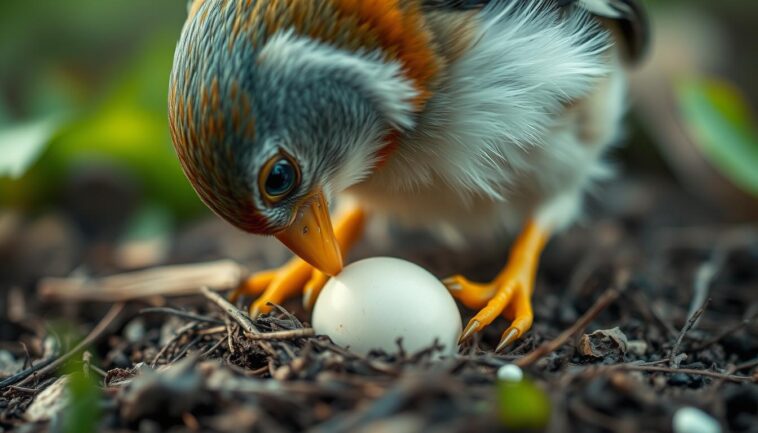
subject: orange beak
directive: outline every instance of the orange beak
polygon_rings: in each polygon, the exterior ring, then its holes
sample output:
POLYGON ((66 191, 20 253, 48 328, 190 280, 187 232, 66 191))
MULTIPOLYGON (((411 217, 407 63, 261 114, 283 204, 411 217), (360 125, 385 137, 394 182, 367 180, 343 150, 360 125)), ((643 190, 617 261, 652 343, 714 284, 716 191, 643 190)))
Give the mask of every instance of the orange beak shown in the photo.
POLYGON ((341 251, 333 230, 328 206, 322 191, 318 190, 315 194, 307 197, 297 210, 295 218, 288 228, 275 235, 280 241, 302 259, 326 274, 332 276, 337 274, 342 270, 343 266, 341 251))

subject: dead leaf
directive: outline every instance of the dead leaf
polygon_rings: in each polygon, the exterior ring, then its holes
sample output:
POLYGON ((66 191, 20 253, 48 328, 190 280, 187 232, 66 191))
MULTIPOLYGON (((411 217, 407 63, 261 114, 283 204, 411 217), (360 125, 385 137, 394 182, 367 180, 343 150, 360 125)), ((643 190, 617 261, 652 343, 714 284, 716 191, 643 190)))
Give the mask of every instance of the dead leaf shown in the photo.
POLYGON ((628 349, 628 341, 626 335, 617 327, 606 330, 600 330, 596 331, 591 334, 584 334, 579 341, 578 348, 579 352, 584 356, 596 358, 604 358, 611 355, 615 355, 619 358, 623 358, 628 349))

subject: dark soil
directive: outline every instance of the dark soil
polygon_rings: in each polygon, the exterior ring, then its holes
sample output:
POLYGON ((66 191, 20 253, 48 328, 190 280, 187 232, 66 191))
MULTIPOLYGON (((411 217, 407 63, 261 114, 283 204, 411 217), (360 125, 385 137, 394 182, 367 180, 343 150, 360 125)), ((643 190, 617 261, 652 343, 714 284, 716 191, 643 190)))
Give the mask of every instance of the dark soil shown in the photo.
MULTIPOLYGON (((606 189, 602 202, 581 225, 554 239, 544 257, 534 298, 535 326, 524 338, 500 355, 491 351, 508 323, 499 320, 462 348, 456 358, 432 362, 431 349, 422 353, 377 353, 362 358, 333 345, 326 337, 307 336, 307 316, 296 300, 253 323, 259 333, 277 332, 280 339, 258 340, 249 337, 224 312, 202 295, 168 298, 160 296, 126 303, 123 309, 108 302, 44 302, 34 293, 42 277, 107 275, 125 270, 116 258, 120 245, 107 226, 101 230, 89 219, 85 231, 75 212, 63 211, 24 216, 7 211, 0 214, 0 284, 4 292, 0 326, 0 429, 24 431, 64 431, 78 404, 51 413, 52 421, 29 422, 27 408, 63 374, 61 368, 34 370, 70 353, 66 368, 95 378, 100 391, 91 406, 100 408, 99 431, 411 432, 510 431, 500 418, 497 368, 507 363, 521 363, 530 379, 548 395, 553 408, 545 432, 672 432, 672 415, 682 406, 695 406, 713 415, 726 431, 758 433, 758 227, 724 221, 724 217, 667 182, 646 180, 618 183, 606 189), (109 325, 84 352, 69 353, 75 345, 61 323, 68 323, 74 334, 87 335, 110 309, 109 325), (604 294, 608 300, 584 328, 578 321, 604 294), (572 327, 578 331, 555 350, 543 345, 572 327)), ((373 234, 357 249, 352 259, 379 254, 401 256, 424 266, 441 277, 460 272, 481 281, 492 277, 507 259, 507 241, 478 242, 469 250, 452 250, 422 235, 393 230, 393 236, 373 234)), ((281 263, 287 254, 271 240, 243 236, 212 217, 169 237, 170 253, 152 264, 193 263, 228 257, 255 270, 281 263)))

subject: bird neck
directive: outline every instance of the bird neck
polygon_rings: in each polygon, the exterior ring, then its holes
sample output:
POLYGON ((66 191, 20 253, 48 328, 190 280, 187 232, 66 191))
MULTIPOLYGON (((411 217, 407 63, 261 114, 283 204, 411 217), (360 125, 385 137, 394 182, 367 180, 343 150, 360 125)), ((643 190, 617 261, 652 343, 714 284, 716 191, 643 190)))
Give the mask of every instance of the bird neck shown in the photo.
POLYGON ((397 129, 392 129, 388 134, 385 139, 385 144, 377 153, 377 162, 375 167, 375 171, 376 171, 382 168, 390 158, 391 156, 399 146, 401 132, 397 129))

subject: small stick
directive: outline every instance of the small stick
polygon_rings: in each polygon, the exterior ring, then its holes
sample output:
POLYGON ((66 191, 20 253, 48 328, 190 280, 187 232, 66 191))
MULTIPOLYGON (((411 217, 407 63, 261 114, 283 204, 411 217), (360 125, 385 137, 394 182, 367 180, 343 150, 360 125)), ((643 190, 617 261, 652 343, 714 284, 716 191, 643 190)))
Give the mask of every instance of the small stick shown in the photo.
POLYGON ((211 354, 216 350, 226 341, 226 337, 222 337, 210 348, 205 351, 198 356, 202 359, 211 354))
POLYGON ((40 370, 55 361, 55 356, 51 356, 43 360, 37 364, 33 364, 28 368, 17 373, 1 381, 0 382, 0 389, 2 389, 12 385, 25 379, 34 373, 40 370))
POLYGON ((251 320, 247 315, 232 304, 217 293, 213 292, 208 287, 202 287, 200 290, 203 295, 209 300, 225 311, 225 313, 241 326, 244 331, 251 334, 260 334, 259 330, 254 326, 251 320))
POLYGON ((158 362, 161 358, 175 342, 179 340, 186 332, 194 328, 198 324, 195 322, 190 322, 177 330, 176 334, 164 345, 155 357, 151 363, 151 368, 155 368, 158 362))
POLYGON ((739 364, 738 365, 734 367, 734 372, 748 369, 752 369, 754 367, 758 366, 758 358, 739 364))
POLYGON ((38 389, 22 387, 14 385, 10 385, 8 388, 18 392, 26 394, 33 395, 38 394, 36 393, 40 391, 38 389))
MULTIPOLYGON (((708 370, 702 370, 683 368, 675 368, 659 366, 623 364, 617 367, 623 370, 632 371, 654 372, 669 373, 680 373, 710 377, 735 382, 751 382, 758 383, 758 379, 751 377, 720 373, 708 370)), ((610 368, 616 367, 612 365, 610 368)))
POLYGON ((301 328, 297 329, 289 330, 252 334, 246 334, 247 337, 252 340, 286 340, 314 336, 315 332, 313 328, 301 328))
POLYGON ((668 355, 668 357, 671 361, 670 365, 675 368, 679 368, 679 362, 677 359, 677 355, 680 346, 685 336, 695 325, 704 312, 711 300, 709 297, 688 319, 686 323, 680 332, 676 340, 674 345, 668 355))
POLYGON ((229 350, 231 354, 234 354, 235 352, 233 341, 233 336, 237 333, 238 329, 237 326, 232 324, 231 319, 227 316, 225 316, 226 339, 228 344, 229 350))
POLYGON ((732 334, 737 332, 746 327, 758 319, 758 315, 756 315, 745 319, 727 328, 720 333, 714 337, 706 341, 701 343, 693 348, 692 347, 692 351, 698 352, 707 348, 717 343, 726 337, 732 334))
POLYGON ((553 352, 562 346, 573 336, 578 333, 592 322, 599 314, 619 297, 620 293, 617 289, 611 288, 598 298, 594 305, 570 327, 554 339, 541 345, 530 353, 515 361, 514 364, 522 368, 532 364, 548 354, 553 352))
POLYGON ((190 348, 194 346, 202 340, 203 336, 197 336, 178 353, 180 354, 175 355, 169 362, 169 364, 173 364, 177 361, 188 352, 190 348))
POLYGON ((758 379, 751 377, 731 374, 737 369, 729 369, 730 373, 721 373, 708 370, 701 370, 686 368, 677 368, 655 365, 651 363, 644 364, 630 363, 623 364, 619 364, 596 366, 589 367, 571 375, 572 377, 583 376, 593 378, 598 374, 622 370, 623 371, 632 371, 673 374, 682 373, 692 375, 709 377, 717 379, 741 383, 744 382, 754 382, 758 383, 758 379))
POLYGON ((123 310, 125 305, 124 303, 118 303, 113 305, 107 313, 89 334, 79 343, 73 348, 63 355, 41 368, 34 375, 30 375, 16 384, 17 386, 22 387, 31 381, 32 378, 43 377, 52 372, 82 350, 99 339, 115 320, 123 310))
POLYGON ((225 325, 221 325, 223 326, 220 326, 209 328, 204 329, 197 332, 198 335, 213 335, 227 332, 227 328, 225 325))
POLYGON ((120 302, 157 296, 179 296, 196 294, 199 288, 205 286, 213 287, 219 290, 226 290, 236 288, 241 280, 244 273, 243 268, 235 262, 230 260, 215 261, 215 262, 159 267, 141 271, 132 272, 94 279, 77 277, 71 278, 48 278, 41 281, 38 287, 38 294, 44 300, 120 302))
POLYGON ((202 322, 216 324, 223 324, 223 322, 219 320, 204 316, 171 308, 163 307, 156 307, 152 308, 145 308, 139 311, 139 314, 148 314, 152 313, 173 315, 179 317, 191 320, 198 322, 202 322))

